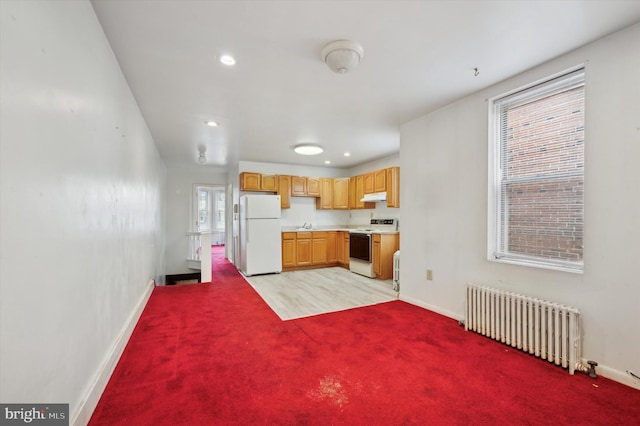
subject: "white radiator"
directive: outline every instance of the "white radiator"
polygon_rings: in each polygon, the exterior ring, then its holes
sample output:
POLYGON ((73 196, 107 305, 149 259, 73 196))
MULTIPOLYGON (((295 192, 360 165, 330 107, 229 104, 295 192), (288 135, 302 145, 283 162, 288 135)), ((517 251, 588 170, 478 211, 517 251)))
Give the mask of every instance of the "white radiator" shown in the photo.
POLYGON ((566 368, 573 374, 577 370, 585 370, 581 363, 581 321, 580 311, 575 308, 493 288, 468 283, 466 291, 465 330, 471 330, 566 368))
POLYGON ((393 290, 395 291, 399 291, 400 269, 400 250, 399 250, 394 253, 393 260, 393 290))

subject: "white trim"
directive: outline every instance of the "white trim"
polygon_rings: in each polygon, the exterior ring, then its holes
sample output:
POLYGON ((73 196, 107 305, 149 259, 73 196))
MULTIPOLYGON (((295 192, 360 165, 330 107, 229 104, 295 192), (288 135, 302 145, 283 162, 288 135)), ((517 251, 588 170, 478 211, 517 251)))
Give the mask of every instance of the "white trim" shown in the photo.
MULTIPOLYGON (((596 374, 614 381, 636 389, 640 390, 640 380, 633 377, 627 373, 604 365, 598 365, 596 368, 596 374)), ((586 366, 588 365, 586 359, 582 359, 582 364, 586 366)), ((593 384, 597 384, 597 379, 595 379, 593 384)))
POLYGON ((460 316, 453 311, 443 309, 437 306, 426 303, 421 300, 403 296, 404 295, 400 294, 398 299, 408 303, 442 315, 459 321, 464 320, 464 316, 460 316))
POLYGON ((150 280, 142 296, 121 330, 106 358, 100 367, 84 398, 80 403, 78 409, 71 416, 70 424, 74 426, 83 426, 89 423, 90 419, 125 348, 155 286, 155 280, 150 280))
POLYGON ((582 263, 578 266, 573 267, 568 263, 564 265, 559 263, 557 264, 541 261, 532 260, 514 257, 505 256, 497 258, 494 256, 489 256, 488 260, 492 262, 512 264, 514 265, 534 267, 544 269, 580 274, 584 274, 584 266, 582 263))
MULTIPOLYGON (((506 252, 496 255, 503 247, 507 247, 507 235, 503 231, 505 225, 500 222, 502 214, 509 215, 501 211, 500 192, 498 188, 502 179, 501 160, 498 159, 502 148, 501 124, 499 124, 501 102, 512 103, 519 99, 532 99, 528 92, 534 92, 534 99, 542 93, 558 93, 558 87, 565 91, 570 87, 584 87, 586 83, 586 77, 585 64, 583 63, 499 95, 494 96, 487 99, 488 113, 488 174, 487 207, 487 233, 486 252, 487 260, 498 263, 502 263, 582 274, 584 270, 584 262, 574 262, 549 259, 543 257, 527 256, 506 252), (567 81, 582 77, 577 83, 567 86, 567 81)), ((580 174, 584 177, 584 166, 580 174)))

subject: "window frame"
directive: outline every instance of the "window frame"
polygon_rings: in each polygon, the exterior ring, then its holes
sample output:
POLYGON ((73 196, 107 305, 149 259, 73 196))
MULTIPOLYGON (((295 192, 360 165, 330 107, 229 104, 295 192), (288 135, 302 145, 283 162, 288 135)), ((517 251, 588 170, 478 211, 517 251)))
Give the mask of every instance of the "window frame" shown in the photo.
MULTIPOLYGON (((533 99, 568 90, 570 86, 582 85, 586 89, 586 73, 584 63, 510 91, 488 99, 488 199, 487 244, 487 257, 489 261, 583 274, 584 268, 584 245, 580 261, 565 261, 513 253, 499 253, 500 237, 507 238, 507 232, 501 232, 501 224, 507 221, 501 217, 501 186, 502 182, 501 169, 502 138, 501 113, 500 107, 505 100, 515 99, 521 101, 526 98, 533 99), (577 77, 579 82, 565 83, 577 77)), ((584 193, 583 196, 583 210, 582 214, 584 231, 584 193)), ((582 171, 582 178, 584 186, 584 165, 582 171)), ((586 125, 585 127, 585 142, 586 140, 586 125)))

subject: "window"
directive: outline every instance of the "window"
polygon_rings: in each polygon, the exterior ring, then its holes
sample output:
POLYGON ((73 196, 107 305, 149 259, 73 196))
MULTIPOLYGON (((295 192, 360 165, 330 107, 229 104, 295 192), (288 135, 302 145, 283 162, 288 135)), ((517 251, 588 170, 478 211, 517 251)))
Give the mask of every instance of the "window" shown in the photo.
POLYGON ((194 194, 195 209, 196 215, 195 222, 196 226, 195 230, 199 232, 218 231, 224 231, 225 227, 225 192, 224 188, 209 186, 196 186, 194 194))
POLYGON ((584 155, 584 69, 581 68, 490 101, 490 141, 489 258, 499 261, 571 271, 582 271, 583 267, 584 155))

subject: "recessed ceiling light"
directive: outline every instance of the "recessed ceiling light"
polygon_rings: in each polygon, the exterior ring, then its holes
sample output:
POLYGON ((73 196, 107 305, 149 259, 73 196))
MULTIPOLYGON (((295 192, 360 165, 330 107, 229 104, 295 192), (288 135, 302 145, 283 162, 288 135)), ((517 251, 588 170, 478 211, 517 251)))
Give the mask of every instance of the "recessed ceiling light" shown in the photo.
POLYGON ((210 120, 209 120, 205 122, 206 124, 207 125, 211 127, 217 127, 219 125, 216 121, 210 120))
POLYGON ((319 154, 323 152, 323 148, 318 145, 312 144, 299 144, 294 147, 294 151, 298 154, 303 155, 315 155, 319 154))
POLYGON ((349 157, 351 154, 349 152, 345 152, 344 155, 345 157, 349 157))
POLYGON ((331 161, 329 160, 325 160, 325 162, 323 163, 327 164, 331 164, 331 161))
POLYGON ((232 56, 228 55, 224 55, 220 57, 220 62, 225 65, 230 66, 234 65, 236 62, 234 58, 232 56))

